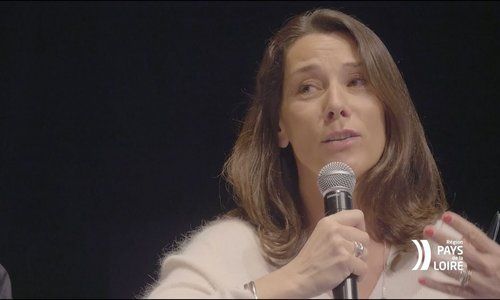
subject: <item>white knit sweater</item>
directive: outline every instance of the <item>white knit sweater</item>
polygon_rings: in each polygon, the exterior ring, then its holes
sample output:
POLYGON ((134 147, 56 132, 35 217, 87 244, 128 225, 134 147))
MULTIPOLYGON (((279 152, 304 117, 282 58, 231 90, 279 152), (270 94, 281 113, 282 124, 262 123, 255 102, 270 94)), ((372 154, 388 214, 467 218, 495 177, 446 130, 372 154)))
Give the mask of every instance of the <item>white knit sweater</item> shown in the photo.
MULTIPOLYGON (((209 223, 189 236, 176 251, 167 254, 162 261, 159 279, 156 283, 149 287, 146 298, 253 298, 252 294, 243 288, 244 283, 255 280, 275 270, 276 269, 265 261, 255 230, 249 223, 236 218, 224 218, 209 223)), ((384 285, 384 294, 385 298, 450 298, 450 295, 444 294, 420 285, 417 280, 425 272, 429 276, 450 282, 454 281, 440 272, 429 269, 429 271, 410 271, 417 261, 416 253, 399 253, 392 247, 389 256, 387 270, 380 277, 369 298, 381 298, 384 285), (397 263, 392 264, 397 256, 397 263)), ((313 298, 333 298, 330 290, 313 298)))

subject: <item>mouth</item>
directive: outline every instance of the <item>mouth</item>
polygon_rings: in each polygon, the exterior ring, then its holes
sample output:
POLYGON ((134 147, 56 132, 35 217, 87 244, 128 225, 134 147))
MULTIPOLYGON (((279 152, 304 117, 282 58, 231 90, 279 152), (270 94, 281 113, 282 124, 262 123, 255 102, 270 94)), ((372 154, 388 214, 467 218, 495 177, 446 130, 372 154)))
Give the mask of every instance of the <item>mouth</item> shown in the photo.
POLYGON ((338 138, 328 139, 322 142, 325 143, 339 141, 343 141, 348 139, 352 137, 350 136, 348 137, 342 138, 338 138))
POLYGON ((322 142, 322 143, 339 142, 343 141, 360 136, 361 135, 352 130, 344 130, 340 131, 336 131, 329 134, 322 142))

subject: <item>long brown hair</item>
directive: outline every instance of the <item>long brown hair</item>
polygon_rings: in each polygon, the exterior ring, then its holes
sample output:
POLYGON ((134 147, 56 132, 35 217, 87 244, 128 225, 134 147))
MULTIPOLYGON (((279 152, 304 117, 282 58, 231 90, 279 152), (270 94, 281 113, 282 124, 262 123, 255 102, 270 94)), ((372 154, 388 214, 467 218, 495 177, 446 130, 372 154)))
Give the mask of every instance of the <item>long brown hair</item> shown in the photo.
POLYGON ((371 238, 408 249, 410 240, 420 238, 423 226, 435 220, 436 216, 445 210, 447 206, 441 178, 434 159, 427 144, 424 132, 404 81, 390 54, 380 39, 366 26, 352 17, 337 11, 326 9, 317 9, 292 18, 269 40, 257 75, 254 96, 231 154, 224 165, 223 174, 232 189, 240 216, 255 226, 264 251, 269 262, 280 266, 299 252, 306 237, 301 197, 298 191, 297 171, 291 147, 279 149, 277 136, 280 109, 282 101, 283 75, 286 51, 298 38, 311 33, 344 32, 357 44, 357 50, 366 67, 368 79, 384 109, 386 129, 386 144, 380 160, 358 180, 354 196, 361 210, 372 212, 364 216, 371 238))

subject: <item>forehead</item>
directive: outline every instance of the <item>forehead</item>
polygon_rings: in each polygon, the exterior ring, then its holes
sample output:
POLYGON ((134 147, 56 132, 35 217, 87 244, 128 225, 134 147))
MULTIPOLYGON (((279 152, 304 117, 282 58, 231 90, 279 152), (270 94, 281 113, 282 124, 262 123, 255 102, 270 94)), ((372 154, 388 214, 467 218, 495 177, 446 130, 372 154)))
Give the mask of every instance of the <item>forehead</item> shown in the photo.
POLYGON ((298 39, 290 46, 286 52, 286 64, 285 68, 290 70, 298 65, 305 64, 314 60, 326 61, 342 63, 360 62, 357 52, 356 45, 352 38, 346 34, 338 32, 334 32, 330 33, 316 33, 308 34, 298 39))

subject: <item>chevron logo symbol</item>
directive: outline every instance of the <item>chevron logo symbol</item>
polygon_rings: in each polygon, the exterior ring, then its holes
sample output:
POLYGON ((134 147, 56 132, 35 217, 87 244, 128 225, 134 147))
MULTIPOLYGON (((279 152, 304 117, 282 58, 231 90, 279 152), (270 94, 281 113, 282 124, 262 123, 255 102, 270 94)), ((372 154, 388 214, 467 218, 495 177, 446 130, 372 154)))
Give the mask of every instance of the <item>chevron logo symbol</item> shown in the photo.
POLYGON ((426 240, 412 240, 412 241, 415 245, 417 249, 418 254, 418 258, 416 264, 412 270, 428 270, 431 260, 431 250, 429 242, 426 240), (421 242, 422 246, 420 244, 421 242))

